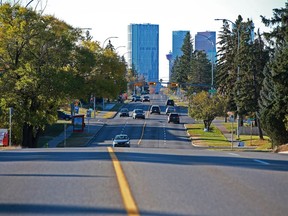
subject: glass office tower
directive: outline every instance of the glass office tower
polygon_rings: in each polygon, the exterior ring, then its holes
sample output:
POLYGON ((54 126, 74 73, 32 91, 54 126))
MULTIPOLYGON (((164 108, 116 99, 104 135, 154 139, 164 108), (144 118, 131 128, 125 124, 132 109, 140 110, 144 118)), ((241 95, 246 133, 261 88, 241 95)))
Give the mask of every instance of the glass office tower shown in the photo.
POLYGON ((159 25, 149 24, 130 24, 128 27, 128 67, 130 68, 134 67, 139 75, 143 75, 146 82, 159 82, 159 25))
POLYGON ((195 50, 199 50, 205 51, 208 59, 215 64, 216 58, 216 32, 207 31, 205 32, 197 32, 197 34, 195 36, 195 50))
POLYGON ((179 57, 183 55, 183 53, 181 49, 182 49, 183 43, 186 36, 189 31, 183 30, 179 31, 173 31, 172 34, 172 50, 173 60, 175 60, 177 56, 179 57))

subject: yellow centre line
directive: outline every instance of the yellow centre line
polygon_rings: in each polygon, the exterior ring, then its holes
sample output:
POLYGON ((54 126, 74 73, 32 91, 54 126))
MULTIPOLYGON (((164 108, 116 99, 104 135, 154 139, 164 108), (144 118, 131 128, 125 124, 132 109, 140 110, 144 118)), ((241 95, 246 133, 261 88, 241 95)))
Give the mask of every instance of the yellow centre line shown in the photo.
POLYGON ((137 144, 140 145, 141 142, 144 134, 144 130, 146 125, 146 120, 143 125, 142 130, 141 136, 137 144))
POLYGON ((135 201, 130 190, 130 188, 127 180, 125 176, 120 163, 115 153, 114 152, 112 147, 108 147, 108 149, 116 174, 118 182, 120 188, 120 192, 127 212, 127 215, 132 216, 140 216, 139 211, 135 201))

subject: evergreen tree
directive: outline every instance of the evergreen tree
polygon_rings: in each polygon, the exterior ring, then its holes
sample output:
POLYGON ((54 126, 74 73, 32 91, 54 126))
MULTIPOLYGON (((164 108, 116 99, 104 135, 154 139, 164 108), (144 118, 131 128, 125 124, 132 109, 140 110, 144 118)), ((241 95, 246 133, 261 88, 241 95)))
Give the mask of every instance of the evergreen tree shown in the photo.
POLYGON ((275 50, 269 63, 265 69, 263 85, 260 94, 259 106, 260 108, 259 113, 262 124, 265 131, 271 139, 273 144, 277 146, 288 143, 287 117, 288 115, 288 68, 288 21, 288 3, 286 3, 284 8, 278 9, 274 9, 274 17, 267 19, 262 16, 262 21, 267 26, 275 27, 270 33, 266 32, 264 35, 266 39, 270 42, 271 49, 275 50))
POLYGON ((203 51, 196 51, 193 53, 193 57, 190 63, 191 65, 191 70, 188 77, 188 82, 192 84, 188 91, 193 92, 199 92, 206 89, 210 87, 211 83, 211 63, 208 59, 206 53, 203 51))
POLYGON ((191 38, 190 32, 187 32, 187 33, 184 39, 182 48, 181 49, 183 53, 182 56, 178 57, 174 62, 172 70, 172 81, 180 84, 182 88, 186 89, 186 84, 188 80, 189 73, 191 72, 191 62, 193 51, 193 41, 191 38))

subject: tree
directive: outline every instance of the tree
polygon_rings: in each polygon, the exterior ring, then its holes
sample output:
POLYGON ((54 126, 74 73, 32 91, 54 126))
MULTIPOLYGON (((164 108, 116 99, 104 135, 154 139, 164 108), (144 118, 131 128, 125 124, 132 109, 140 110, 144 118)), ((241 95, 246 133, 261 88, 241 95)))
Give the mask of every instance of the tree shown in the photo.
POLYGON ((225 102, 225 98, 217 94, 212 96, 208 93, 204 91, 201 92, 196 94, 192 96, 191 97, 189 104, 189 113, 192 118, 199 119, 203 120, 205 129, 210 130, 210 126, 212 122, 217 116, 221 116, 224 114, 225 102))
MULTIPOLYGON (((186 84, 188 80, 189 73, 191 72, 191 63, 193 51, 193 41, 191 38, 190 32, 187 32, 187 33, 184 39, 182 48, 181 49, 183 53, 182 56, 176 58, 176 59, 174 62, 173 67, 171 72, 172 74, 172 82, 176 82, 181 84, 186 84)), ((186 88, 186 86, 184 85, 182 87, 186 88)))
POLYGON ((262 18, 263 23, 267 26, 275 26, 271 33, 266 32, 264 35, 266 39, 270 42, 271 50, 276 50, 272 54, 269 63, 265 69, 263 86, 260 93, 259 108, 260 106, 259 114, 264 130, 271 139, 273 145, 277 146, 288 143, 287 117, 288 113, 288 59, 288 29, 287 31, 288 23, 287 24, 288 16, 288 3, 285 3, 286 8, 274 9, 274 17, 270 19, 262 18))
MULTIPOLYGON (((1 101, 0 105, 2 110, 7 110, 9 106, 14 108, 14 119, 17 119, 13 125, 14 137, 14 142, 21 143, 23 147, 37 147, 37 143, 39 135, 46 125, 55 122, 57 118, 56 111, 60 105, 67 101, 76 94, 73 87, 77 85, 79 80, 75 79, 73 66, 75 63, 73 56, 75 52, 75 45, 80 35, 69 25, 51 16, 42 16, 36 12, 18 5, 3 4, 0 8, 1 17, 0 18, 1 27, 0 32, 0 54, 1 58, 0 65, 3 70, 0 80, 1 101)), ((3 120, 8 116, 2 116, 3 120)))
POLYGON ((193 54, 193 58, 192 58, 190 63, 191 67, 191 69, 188 75, 188 81, 186 82, 193 84, 197 84, 194 86, 189 87, 189 91, 192 93, 197 92, 199 92, 210 86, 211 82, 211 63, 208 59, 206 53, 203 51, 195 51, 193 54))

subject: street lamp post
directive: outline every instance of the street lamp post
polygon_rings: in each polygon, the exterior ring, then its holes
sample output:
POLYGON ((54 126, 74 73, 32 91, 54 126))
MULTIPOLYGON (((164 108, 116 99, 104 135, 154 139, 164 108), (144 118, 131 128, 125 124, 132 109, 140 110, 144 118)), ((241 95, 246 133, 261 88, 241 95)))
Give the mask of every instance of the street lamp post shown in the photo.
MULTIPOLYGON (((237 109, 237 136, 238 140, 240 138, 239 129, 240 124, 239 111, 239 107, 236 103, 237 109)), ((238 59, 239 57, 240 41, 240 29, 241 28, 237 27, 237 47, 238 59)), ((215 21, 222 21, 226 22, 225 21, 229 22, 233 25, 236 26, 236 24, 230 20, 226 19, 215 19, 215 21)), ((237 68, 237 81, 239 81, 240 77, 239 78, 240 68, 239 63, 238 61, 237 68)), ((239 91, 237 95, 238 97, 239 93, 239 91)))
POLYGON ((105 42, 110 39, 115 38, 119 38, 116 36, 112 36, 107 38, 106 38, 103 43, 102 45, 102 49, 104 49, 105 42))
MULTIPOLYGON (((116 36, 111 36, 107 38, 106 38, 103 43, 102 45, 102 49, 104 49, 105 42, 110 39, 115 38, 119 38, 116 36)), ((102 97, 102 100, 103 112, 105 108, 104 107, 105 103, 104 105, 105 101, 104 103, 104 97, 102 97)))
POLYGON ((119 46, 115 48, 115 53, 117 50, 117 49, 121 48, 125 48, 127 46, 119 46))

